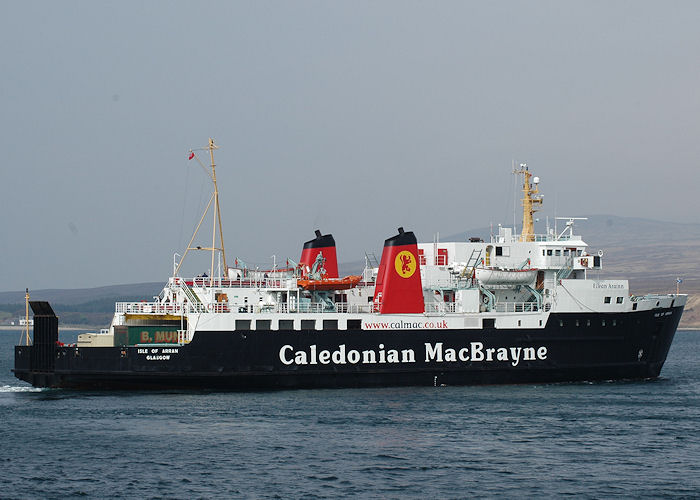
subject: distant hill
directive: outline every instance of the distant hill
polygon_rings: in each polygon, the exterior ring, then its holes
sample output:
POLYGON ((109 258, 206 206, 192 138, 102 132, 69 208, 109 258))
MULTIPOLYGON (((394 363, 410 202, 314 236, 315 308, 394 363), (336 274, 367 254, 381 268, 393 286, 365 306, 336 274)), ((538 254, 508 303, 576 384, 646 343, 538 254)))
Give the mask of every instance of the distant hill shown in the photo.
MULTIPOLYGON (((127 284, 78 289, 56 289, 30 290, 31 300, 41 300, 68 305, 74 305, 107 298, 120 297, 139 297, 134 300, 149 299, 153 296, 159 294, 163 287, 163 282, 154 283, 127 284)), ((25 291, 16 291, 14 292, 0 292, 0 304, 25 303, 25 291)))
MULTIPOLYGON (((110 324, 114 311, 114 302, 125 302, 147 300, 160 293, 163 283, 142 283, 138 284, 117 285, 82 289, 60 289, 30 290, 30 300, 40 300, 49 301, 60 319, 62 325, 75 325, 89 327, 105 327, 110 324)), ((0 292, 0 323, 7 324, 11 321, 16 321, 25 314, 25 292, 0 292)))

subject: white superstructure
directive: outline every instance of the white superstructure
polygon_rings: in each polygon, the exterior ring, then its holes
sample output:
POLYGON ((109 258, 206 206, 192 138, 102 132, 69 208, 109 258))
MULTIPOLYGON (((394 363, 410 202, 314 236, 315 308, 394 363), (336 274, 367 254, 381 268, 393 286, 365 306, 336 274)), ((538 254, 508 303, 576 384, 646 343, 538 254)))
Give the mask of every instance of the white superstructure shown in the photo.
MULTIPOLYGON (((155 301, 118 303, 108 335, 113 336, 118 328, 142 325, 166 325, 177 330, 177 343, 189 343, 199 331, 330 330, 483 329, 543 329, 552 313, 618 313, 685 305, 686 295, 630 296, 628 281, 601 279, 602 252, 590 254, 582 238, 574 233, 575 218, 564 218, 565 228, 559 232, 551 228, 546 234, 534 234, 532 214, 542 202, 535 177, 535 187, 530 182, 531 175, 524 164, 518 172, 524 175, 523 230, 518 236, 512 228, 502 227, 487 242, 473 237, 470 241, 418 243, 418 261, 423 292, 424 312, 417 314, 379 314, 374 296, 376 268, 366 267, 361 282, 349 289, 325 290, 308 289, 299 285, 304 271, 298 266, 283 270, 251 271, 244 268, 229 269, 220 277, 182 278, 177 273, 179 266, 155 301)), ((215 239, 207 250, 223 252, 223 242, 217 245, 215 239)), ((93 340, 82 345, 103 345, 93 340)), ((215 148, 210 140, 210 152, 215 148)))

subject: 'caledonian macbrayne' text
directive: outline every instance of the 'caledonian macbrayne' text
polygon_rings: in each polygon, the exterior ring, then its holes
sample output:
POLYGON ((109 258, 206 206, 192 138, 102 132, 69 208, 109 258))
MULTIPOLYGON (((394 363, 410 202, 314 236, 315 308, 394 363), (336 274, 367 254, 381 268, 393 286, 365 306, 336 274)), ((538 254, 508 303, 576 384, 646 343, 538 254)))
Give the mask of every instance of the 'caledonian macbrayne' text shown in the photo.
POLYGON ((340 344, 336 350, 323 349, 319 350, 316 344, 297 350, 293 345, 285 345, 280 348, 279 359, 285 365, 324 365, 367 364, 416 363, 417 359, 426 363, 435 362, 446 363, 473 362, 508 362, 515 367, 522 361, 547 360, 547 347, 543 346, 535 347, 491 347, 485 348, 482 342, 472 342, 467 346, 459 348, 444 347, 442 343, 424 343, 424 356, 417 358, 415 349, 386 349, 384 344, 379 344, 377 349, 358 350, 354 349, 347 349, 345 344, 340 344))

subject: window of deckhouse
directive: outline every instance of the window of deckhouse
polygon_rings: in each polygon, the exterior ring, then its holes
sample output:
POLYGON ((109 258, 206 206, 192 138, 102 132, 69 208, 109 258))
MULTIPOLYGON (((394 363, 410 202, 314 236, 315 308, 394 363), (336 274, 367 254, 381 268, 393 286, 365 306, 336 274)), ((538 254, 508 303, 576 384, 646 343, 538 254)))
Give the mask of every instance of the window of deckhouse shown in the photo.
POLYGON ((418 249, 419 261, 421 266, 425 266, 426 264, 426 258, 424 254, 424 250, 422 249, 418 249))

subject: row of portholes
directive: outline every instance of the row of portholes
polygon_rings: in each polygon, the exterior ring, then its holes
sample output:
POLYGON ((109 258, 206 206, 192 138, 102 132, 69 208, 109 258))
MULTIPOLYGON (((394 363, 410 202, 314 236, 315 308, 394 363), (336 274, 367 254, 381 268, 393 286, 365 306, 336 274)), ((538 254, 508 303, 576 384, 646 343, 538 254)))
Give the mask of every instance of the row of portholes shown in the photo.
MULTIPOLYGON (((618 304, 622 304, 624 301, 624 297, 620 296, 616 297, 616 303, 618 304)), ((606 304, 610 304, 611 302, 611 297, 609 296, 605 296, 604 299, 604 303, 606 304)))
MULTIPOLYGON (((608 322, 606 319, 601 319, 601 326, 605 327, 606 326, 618 326, 623 324, 622 320, 613 319, 608 322)), ((591 327, 591 319, 586 319, 584 324, 583 320, 575 319, 574 322, 574 326, 578 327, 580 326, 584 326, 591 327)), ((560 319, 559 322, 560 327, 564 327, 566 322, 562 319, 560 319)))

